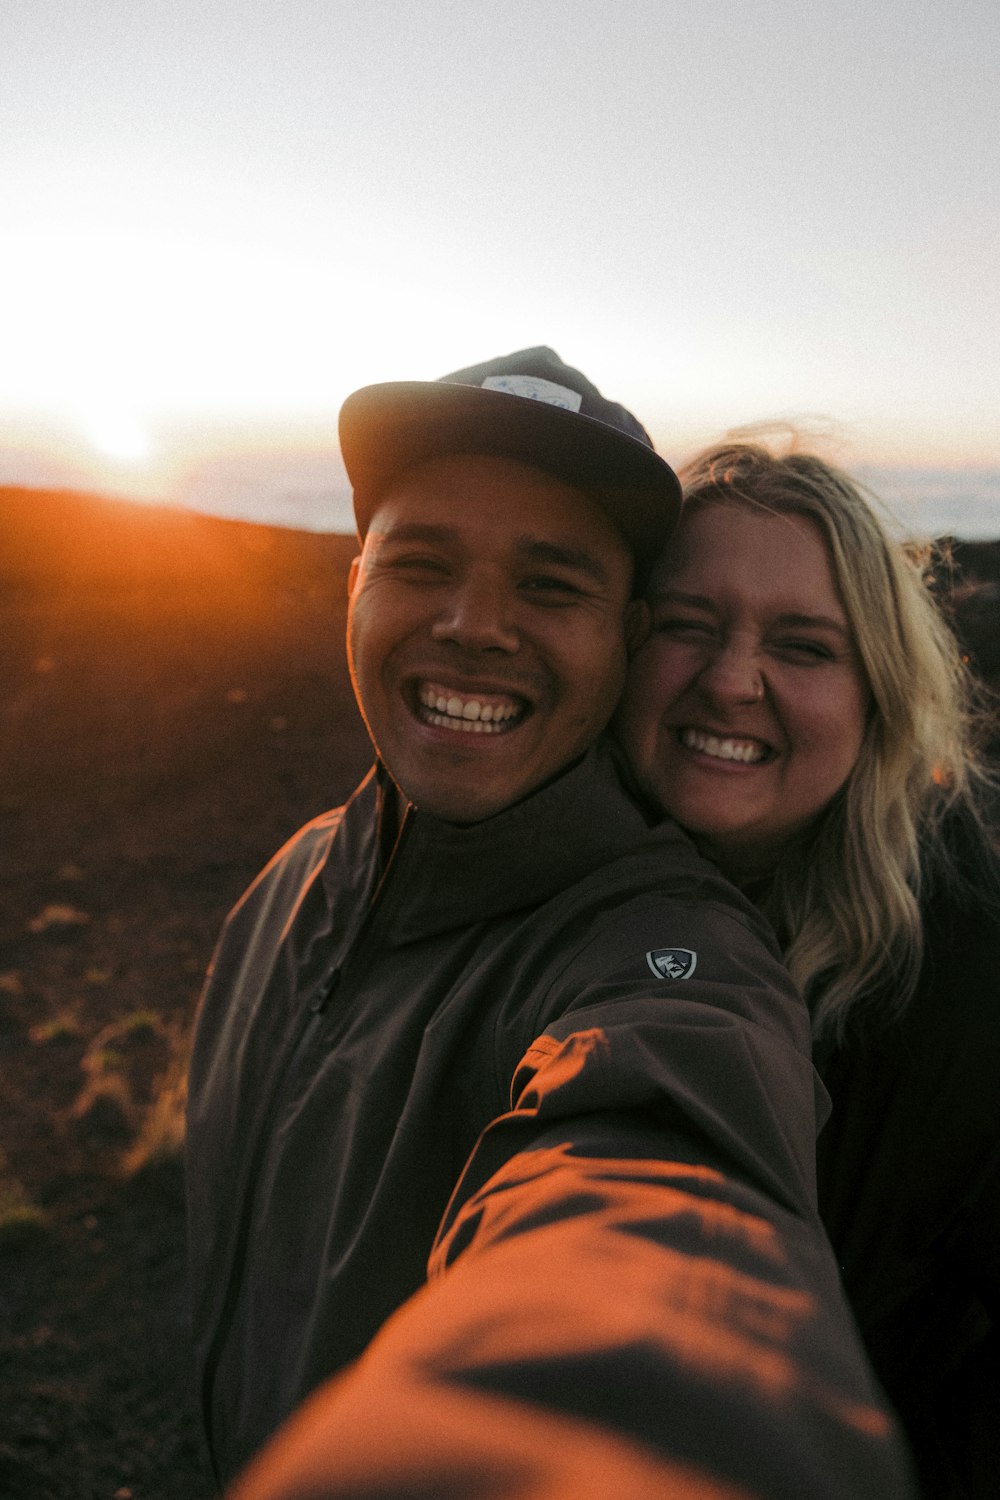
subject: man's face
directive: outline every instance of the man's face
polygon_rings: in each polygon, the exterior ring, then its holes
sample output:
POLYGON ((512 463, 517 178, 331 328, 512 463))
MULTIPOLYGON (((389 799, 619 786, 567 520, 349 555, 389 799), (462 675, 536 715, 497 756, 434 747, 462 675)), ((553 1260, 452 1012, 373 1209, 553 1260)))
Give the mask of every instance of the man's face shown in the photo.
POLYGON ((626 633, 638 605, 630 605, 631 556, 615 528, 591 497, 541 470, 504 458, 462 455, 430 460, 408 471, 386 490, 372 519, 362 555, 352 569, 347 644, 353 683, 371 738, 395 782, 415 805, 449 822, 470 823, 490 817, 533 792, 584 752, 607 724, 622 689, 626 662, 626 633))

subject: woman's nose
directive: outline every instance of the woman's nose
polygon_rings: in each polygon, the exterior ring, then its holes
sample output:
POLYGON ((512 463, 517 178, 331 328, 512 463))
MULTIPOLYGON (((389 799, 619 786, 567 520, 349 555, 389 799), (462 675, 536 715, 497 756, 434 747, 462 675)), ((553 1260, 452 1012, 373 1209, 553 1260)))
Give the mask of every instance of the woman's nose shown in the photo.
POLYGON ((705 665, 699 677, 699 684, 707 696, 721 704, 743 704, 759 702, 764 696, 764 686, 758 653, 747 645, 726 642, 705 665))
POLYGON ((432 626, 432 638, 438 641, 449 641, 470 649, 512 652, 518 650, 519 636, 514 622, 512 603, 509 593, 500 583, 484 579, 471 579, 458 582, 443 601, 441 611, 432 626))

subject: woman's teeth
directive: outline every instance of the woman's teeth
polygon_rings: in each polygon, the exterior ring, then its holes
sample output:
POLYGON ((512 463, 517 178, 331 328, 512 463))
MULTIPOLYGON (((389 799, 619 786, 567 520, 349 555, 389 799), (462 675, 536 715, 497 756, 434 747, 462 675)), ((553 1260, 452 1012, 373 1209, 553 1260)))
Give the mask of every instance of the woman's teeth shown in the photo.
POLYGON ((681 742, 686 747, 715 758, 749 764, 759 762, 767 758, 767 750, 763 745, 755 741, 731 738, 721 738, 693 729, 686 729, 681 732, 681 742))

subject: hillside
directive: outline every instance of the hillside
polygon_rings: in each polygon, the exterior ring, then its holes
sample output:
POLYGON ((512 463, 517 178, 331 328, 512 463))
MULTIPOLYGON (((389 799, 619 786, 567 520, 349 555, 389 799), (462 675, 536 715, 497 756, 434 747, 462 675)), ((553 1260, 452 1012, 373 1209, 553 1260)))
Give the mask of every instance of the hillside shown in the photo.
POLYGON ((0 1493, 7 1497, 198 1499, 211 1493, 193 1421, 185 1360, 181 1204, 176 1170, 176 1133, 186 1041, 198 987, 223 915, 264 861, 303 821, 342 799, 369 764, 368 745, 350 691, 343 650, 347 572, 355 541, 75 495, 0 491, 0 1041, 4 1082, 0 1100, 0 1297, 9 1327, 0 1359, 0 1493))
MULTIPOLYGON (((368 744, 351 694, 343 650, 347 575, 354 538, 302 533, 87 496, 0 490, 0 1047, 4 1085, 0 1095, 0 1485, 4 1500, 207 1500, 213 1491, 200 1448, 187 1369, 178 1134, 187 1041, 198 989, 223 915, 270 854, 305 820, 342 800, 370 763, 368 744)), ((962 575, 948 581, 962 636, 984 675, 1000 674, 1000 542, 957 546, 962 575)))

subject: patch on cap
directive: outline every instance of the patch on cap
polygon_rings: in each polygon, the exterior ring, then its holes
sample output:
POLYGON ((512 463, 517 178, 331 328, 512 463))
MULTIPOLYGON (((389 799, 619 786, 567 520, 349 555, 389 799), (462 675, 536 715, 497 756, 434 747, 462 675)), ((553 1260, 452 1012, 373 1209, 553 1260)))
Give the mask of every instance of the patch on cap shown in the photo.
POLYGON ((583 399, 582 394, 546 379, 527 375, 510 374, 489 376, 482 381, 482 388, 507 393, 526 399, 538 401, 574 412, 579 412, 583 399))

